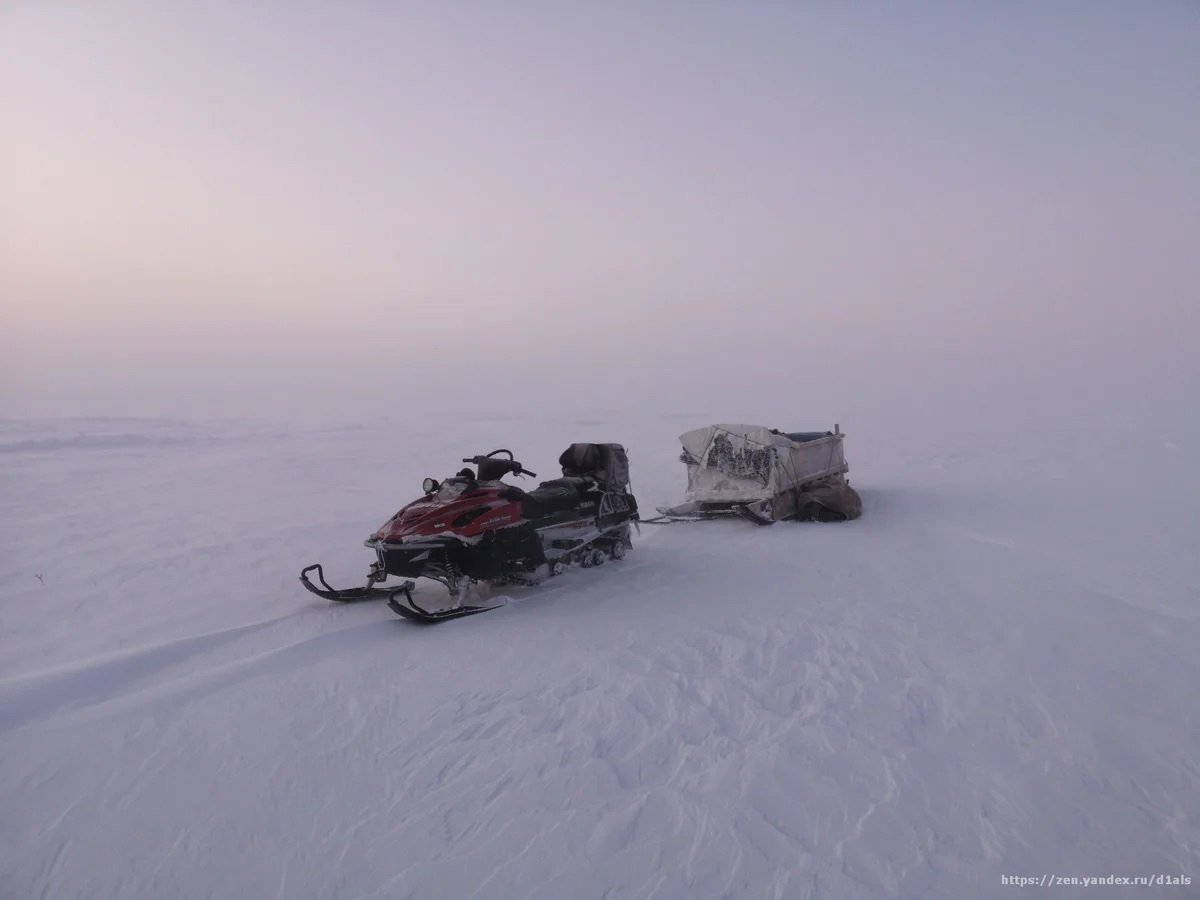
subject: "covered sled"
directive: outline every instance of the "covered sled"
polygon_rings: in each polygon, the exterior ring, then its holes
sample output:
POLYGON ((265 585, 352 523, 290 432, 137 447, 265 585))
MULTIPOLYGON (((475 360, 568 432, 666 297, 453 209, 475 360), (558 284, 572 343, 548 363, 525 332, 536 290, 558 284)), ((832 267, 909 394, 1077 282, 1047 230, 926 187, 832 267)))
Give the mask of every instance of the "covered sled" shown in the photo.
POLYGON ((720 424, 687 432, 679 437, 684 449, 679 459, 687 465, 688 484, 685 504, 657 510, 668 519, 683 520, 739 515, 763 525, 789 518, 837 522, 861 515, 861 500, 845 478, 849 468, 843 455, 843 435, 837 425, 833 431, 787 433, 761 426, 720 424))

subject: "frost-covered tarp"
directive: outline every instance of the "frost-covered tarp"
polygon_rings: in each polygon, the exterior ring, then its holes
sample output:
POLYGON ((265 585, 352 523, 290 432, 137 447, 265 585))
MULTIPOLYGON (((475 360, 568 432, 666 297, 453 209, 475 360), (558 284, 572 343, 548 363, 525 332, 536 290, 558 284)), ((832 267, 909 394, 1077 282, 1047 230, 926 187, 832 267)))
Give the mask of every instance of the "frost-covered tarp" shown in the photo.
POLYGON ((688 466, 687 500, 693 502, 745 502, 770 498, 779 493, 847 472, 841 436, 830 433, 802 435, 809 440, 795 440, 786 433, 762 426, 731 424, 718 424, 687 432, 679 437, 683 447, 682 459, 688 466))

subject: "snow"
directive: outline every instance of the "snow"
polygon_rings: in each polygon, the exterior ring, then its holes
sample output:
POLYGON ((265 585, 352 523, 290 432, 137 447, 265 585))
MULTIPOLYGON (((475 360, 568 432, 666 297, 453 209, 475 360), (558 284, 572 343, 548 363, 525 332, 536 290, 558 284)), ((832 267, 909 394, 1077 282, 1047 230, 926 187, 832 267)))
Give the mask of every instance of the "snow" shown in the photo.
MULTIPOLYGON (((1200 474, 1200 430, 1187 420, 1167 431, 1130 423, 971 424, 934 429, 875 418, 840 418, 864 516, 853 523, 756 526, 736 521, 645 527, 626 560, 570 573, 494 612, 427 628, 400 620, 379 603, 335 607, 302 591, 300 567, 321 560, 333 584, 359 584, 371 559, 361 540, 418 491, 421 478, 453 473, 462 457, 503 446, 546 479, 561 448, 582 439, 625 443, 642 509, 679 501, 686 481, 675 435, 721 418, 610 416, 583 420, 508 417, 367 422, 340 429, 239 421, 62 420, 0 422, 0 868, 6 896, 237 897, 1004 897, 1030 893, 1001 883, 1003 875, 1191 875, 1193 886, 1138 888, 1139 896, 1194 896, 1200 875, 1200 474)), ((769 423, 789 429, 831 427, 807 419, 769 423)), ((1093 886, 1086 896, 1125 896, 1093 886)))

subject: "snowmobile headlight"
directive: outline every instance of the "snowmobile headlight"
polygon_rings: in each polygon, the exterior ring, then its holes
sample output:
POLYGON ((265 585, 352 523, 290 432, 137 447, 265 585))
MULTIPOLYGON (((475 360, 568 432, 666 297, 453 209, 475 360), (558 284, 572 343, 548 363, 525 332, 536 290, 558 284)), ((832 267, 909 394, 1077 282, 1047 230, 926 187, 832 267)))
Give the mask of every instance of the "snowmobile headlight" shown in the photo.
POLYGON ((422 486, 424 493, 429 494, 433 493, 438 490, 440 486, 439 482, 435 479, 428 477, 423 480, 422 486))

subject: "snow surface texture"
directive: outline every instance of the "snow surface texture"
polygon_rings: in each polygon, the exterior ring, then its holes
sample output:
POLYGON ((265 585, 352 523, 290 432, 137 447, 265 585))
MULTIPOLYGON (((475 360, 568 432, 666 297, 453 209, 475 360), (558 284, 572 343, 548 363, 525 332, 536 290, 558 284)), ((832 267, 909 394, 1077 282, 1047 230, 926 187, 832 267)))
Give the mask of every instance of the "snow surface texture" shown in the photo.
MULTIPOLYGON (((0 433, 0 893, 7 897, 831 897, 1196 896, 1200 883, 1200 475, 1200 435, 1126 426, 927 430, 842 421, 865 516, 854 523, 753 525, 733 521, 644 528, 626 561, 571 572, 499 611, 430 628, 399 620, 380 603, 336 607, 301 590, 299 568, 321 560, 335 584, 359 584, 371 557, 360 541, 415 494, 422 477, 455 471, 461 457, 506 445, 545 479, 568 442, 615 439, 629 447, 635 489, 645 510, 681 499, 685 480, 674 436, 717 417, 682 416, 631 422, 484 420, 326 429, 130 420, 3 423, 0 433), (1192 888, 1025 890, 1002 885, 1001 875, 1161 874, 1191 873, 1192 888)), ((831 427, 832 421, 768 422, 789 429, 831 427)))

